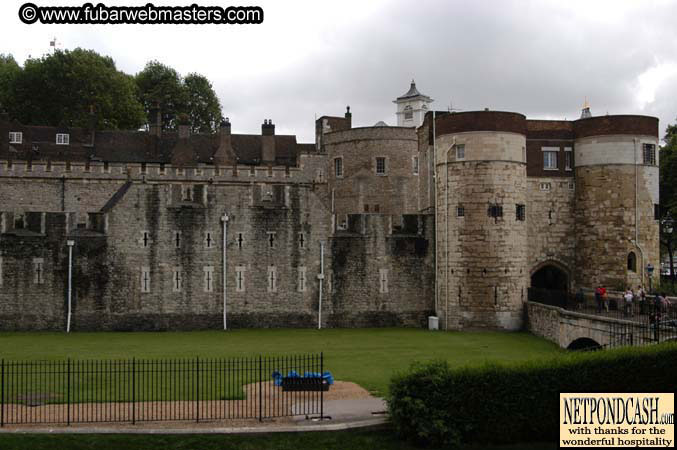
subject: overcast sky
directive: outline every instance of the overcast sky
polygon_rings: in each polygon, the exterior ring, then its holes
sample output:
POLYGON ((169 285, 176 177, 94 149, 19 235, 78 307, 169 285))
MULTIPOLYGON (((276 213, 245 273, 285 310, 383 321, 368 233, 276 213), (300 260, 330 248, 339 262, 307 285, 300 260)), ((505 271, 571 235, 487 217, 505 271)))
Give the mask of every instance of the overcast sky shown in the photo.
MULTIPOLYGON (((373 0, 225 2, 221 0, 194 1, 203 5, 262 5, 266 16, 262 25, 24 25, 18 18, 18 8, 25 1, 3 0, 0 4, 0 53, 12 53, 20 64, 30 55, 36 58, 49 51, 49 41, 55 36, 62 49, 87 48, 112 57, 120 70, 133 74, 141 70, 147 61, 156 59, 182 73, 198 72, 209 78, 236 133, 259 133, 263 119, 273 119, 278 134, 296 134, 301 142, 313 142, 314 116, 344 114, 346 104, 351 106, 354 126, 369 126, 380 120, 395 124, 395 106, 391 101, 408 90, 412 77, 421 92, 435 99, 434 109, 445 110, 451 105, 462 110, 492 109, 522 112, 530 118, 578 119, 585 96, 589 100, 593 114, 647 114, 659 117, 661 138, 668 123, 677 121, 677 1, 568 0, 551 2, 518 0, 432 1, 424 0, 392 1, 373 0)), ((31 0, 39 6, 77 6, 87 2, 31 0)), ((154 0, 155 5, 191 5, 193 1, 154 0)), ((142 5, 148 1, 107 1, 107 5, 142 5)))

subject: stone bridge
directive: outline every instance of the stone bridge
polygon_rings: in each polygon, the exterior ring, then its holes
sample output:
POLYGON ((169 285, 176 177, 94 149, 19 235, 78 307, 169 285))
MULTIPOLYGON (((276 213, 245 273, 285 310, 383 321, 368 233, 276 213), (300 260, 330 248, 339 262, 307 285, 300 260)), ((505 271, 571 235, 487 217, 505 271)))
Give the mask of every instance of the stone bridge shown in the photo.
POLYGON ((568 310, 558 307, 529 301, 526 302, 527 324, 528 330, 532 333, 556 343, 561 347, 574 350, 598 347, 612 347, 630 345, 640 345, 671 340, 677 340, 677 327, 661 326, 657 332, 654 326, 637 321, 614 318, 568 310))

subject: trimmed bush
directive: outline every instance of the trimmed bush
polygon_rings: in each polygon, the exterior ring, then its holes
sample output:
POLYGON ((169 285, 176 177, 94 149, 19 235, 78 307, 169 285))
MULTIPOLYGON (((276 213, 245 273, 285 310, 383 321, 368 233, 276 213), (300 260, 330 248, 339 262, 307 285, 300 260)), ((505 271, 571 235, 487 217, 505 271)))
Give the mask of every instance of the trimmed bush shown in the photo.
POLYGON ((677 343, 667 343, 658 345, 594 352, 570 353, 553 360, 543 360, 515 365, 486 365, 481 367, 452 369, 444 360, 413 365, 409 372, 395 376, 391 381, 388 405, 391 420, 399 436, 425 446, 455 447, 461 444, 480 443, 502 444, 541 441, 557 441, 559 437, 559 393, 631 392, 672 392, 677 383, 677 343))

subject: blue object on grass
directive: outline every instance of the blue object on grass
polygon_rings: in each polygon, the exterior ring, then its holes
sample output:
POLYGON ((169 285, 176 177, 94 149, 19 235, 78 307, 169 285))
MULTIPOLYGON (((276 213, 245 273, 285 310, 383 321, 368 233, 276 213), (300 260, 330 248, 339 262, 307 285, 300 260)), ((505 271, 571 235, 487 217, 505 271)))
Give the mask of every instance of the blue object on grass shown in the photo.
MULTIPOLYGON (((318 372, 311 372, 305 371, 303 377, 304 378, 321 378, 327 381, 327 384, 331 385, 334 384, 334 379, 330 371, 325 371, 322 375, 318 372)), ((274 371, 272 374, 273 381, 275 386, 281 386, 282 384, 283 378, 282 374, 278 371, 274 371)), ((287 375, 287 378, 302 378, 295 370, 290 370, 287 375)))

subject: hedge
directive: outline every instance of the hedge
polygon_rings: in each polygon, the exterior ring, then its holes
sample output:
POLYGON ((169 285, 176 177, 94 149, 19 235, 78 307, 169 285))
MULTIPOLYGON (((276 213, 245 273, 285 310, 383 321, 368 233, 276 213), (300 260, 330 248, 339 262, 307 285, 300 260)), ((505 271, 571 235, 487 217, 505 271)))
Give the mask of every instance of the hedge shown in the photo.
POLYGON ((388 405, 391 422, 400 436, 421 445, 450 447, 466 444, 485 443, 502 444, 541 441, 557 442, 559 437, 559 393, 574 392, 589 393, 602 392, 672 392, 677 384, 677 343, 666 343, 658 345, 594 352, 570 353, 551 360, 534 361, 515 365, 485 365, 481 367, 452 369, 446 361, 435 361, 423 364, 414 364, 408 373, 396 375, 391 381, 388 405))

